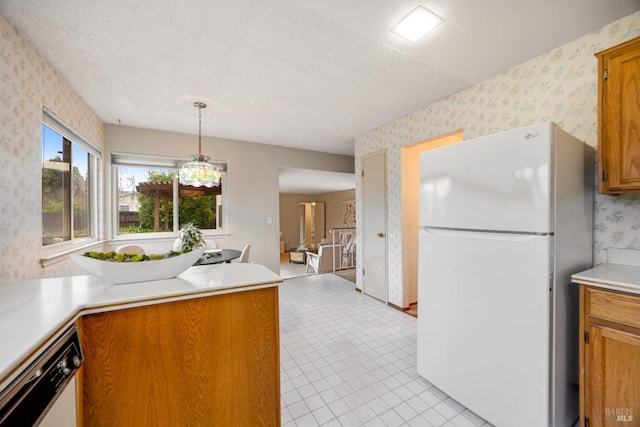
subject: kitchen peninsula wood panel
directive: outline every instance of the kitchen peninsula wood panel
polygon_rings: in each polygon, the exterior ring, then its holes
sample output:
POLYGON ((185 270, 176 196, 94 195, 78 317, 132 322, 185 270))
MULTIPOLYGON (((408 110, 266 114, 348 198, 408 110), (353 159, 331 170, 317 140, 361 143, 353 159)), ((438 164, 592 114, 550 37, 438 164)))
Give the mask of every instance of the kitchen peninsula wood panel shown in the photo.
POLYGON ((598 427, 629 425, 637 425, 640 418, 640 296, 617 291, 581 286, 580 291, 581 321, 581 330, 584 335, 580 347, 580 367, 581 377, 580 386, 581 426, 598 427))
POLYGON ((599 180, 598 191, 604 194, 613 194, 640 190, 640 106, 638 102, 640 95, 640 37, 595 54, 598 59, 598 163, 599 180))
POLYGON ((85 358, 81 373, 81 425, 94 427, 143 425, 164 426, 280 426, 280 407, 278 297, 277 287, 266 288, 87 315, 81 319, 81 335, 85 358))

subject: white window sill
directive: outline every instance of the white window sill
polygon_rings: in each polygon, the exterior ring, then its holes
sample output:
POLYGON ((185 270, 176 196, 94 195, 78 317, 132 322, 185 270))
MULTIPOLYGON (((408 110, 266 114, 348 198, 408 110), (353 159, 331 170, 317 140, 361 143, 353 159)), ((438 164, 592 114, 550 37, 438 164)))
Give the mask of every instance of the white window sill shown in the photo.
MULTIPOLYGON (((154 233, 141 233, 121 234, 114 237, 113 239, 106 241, 107 243, 112 242, 146 242, 144 241, 154 242, 166 240, 175 240, 178 236, 178 232, 156 232, 154 233)), ((202 237, 205 239, 209 238, 226 237, 230 236, 230 233, 226 232, 221 232, 217 233, 213 232, 207 232, 206 230, 202 230, 202 237)))
POLYGON ((70 255, 79 252, 84 252, 88 249, 100 246, 106 242, 102 240, 91 240, 75 243, 70 243, 63 246, 43 247, 42 254, 40 261, 41 266, 45 268, 68 259, 70 255))

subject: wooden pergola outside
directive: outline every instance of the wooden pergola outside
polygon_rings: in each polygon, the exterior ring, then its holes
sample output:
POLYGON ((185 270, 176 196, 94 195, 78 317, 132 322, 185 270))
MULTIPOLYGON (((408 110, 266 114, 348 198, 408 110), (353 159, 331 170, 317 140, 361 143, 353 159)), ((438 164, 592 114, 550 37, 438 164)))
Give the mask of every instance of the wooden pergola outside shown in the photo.
MULTIPOLYGON (((154 232, 160 231, 160 219, 159 214, 161 203, 164 203, 166 213, 164 223, 164 231, 170 231, 169 226, 169 204, 173 199, 173 181, 158 181, 156 182, 141 182, 136 187, 137 192, 154 199, 154 232)), ((179 184, 179 197, 190 197, 213 196, 221 194, 221 185, 212 188, 204 187, 196 187, 179 184)))

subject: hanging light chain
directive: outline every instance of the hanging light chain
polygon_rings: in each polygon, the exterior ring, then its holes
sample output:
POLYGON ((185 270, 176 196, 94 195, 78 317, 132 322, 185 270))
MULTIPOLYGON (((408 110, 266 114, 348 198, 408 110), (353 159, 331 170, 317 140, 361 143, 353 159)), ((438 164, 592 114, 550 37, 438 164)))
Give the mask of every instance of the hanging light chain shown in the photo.
POLYGON ((202 156, 202 115, 201 110, 208 106, 201 102, 194 102, 193 104, 199 111, 199 117, 198 140, 199 146, 197 158, 190 162, 180 165, 179 176, 179 184, 196 187, 204 186, 209 188, 220 186, 221 175, 216 167, 208 163, 208 157, 202 156))
POLYGON ((204 103, 200 102, 194 102, 193 106, 194 105, 197 109, 198 107, 199 115, 199 129, 198 133, 199 139, 199 144, 198 159, 202 159, 201 138, 201 121, 202 123, 201 117, 201 113, 202 109, 207 107, 208 106, 204 103))

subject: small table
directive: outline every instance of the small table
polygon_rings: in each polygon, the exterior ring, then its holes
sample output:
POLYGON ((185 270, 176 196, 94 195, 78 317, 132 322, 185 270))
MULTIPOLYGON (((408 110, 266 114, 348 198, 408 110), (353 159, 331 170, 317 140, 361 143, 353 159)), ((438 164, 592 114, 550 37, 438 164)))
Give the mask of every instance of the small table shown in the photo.
POLYGON ((201 257, 193 266, 203 265, 207 265, 223 263, 230 263, 231 260, 239 258, 241 255, 241 251, 232 249, 222 249, 221 252, 204 257, 201 257))
POLYGON ((289 251, 289 262, 291 263, 306 264, 307 252, 313 252, 316 250, 308 249, 295 249, 289 251))

